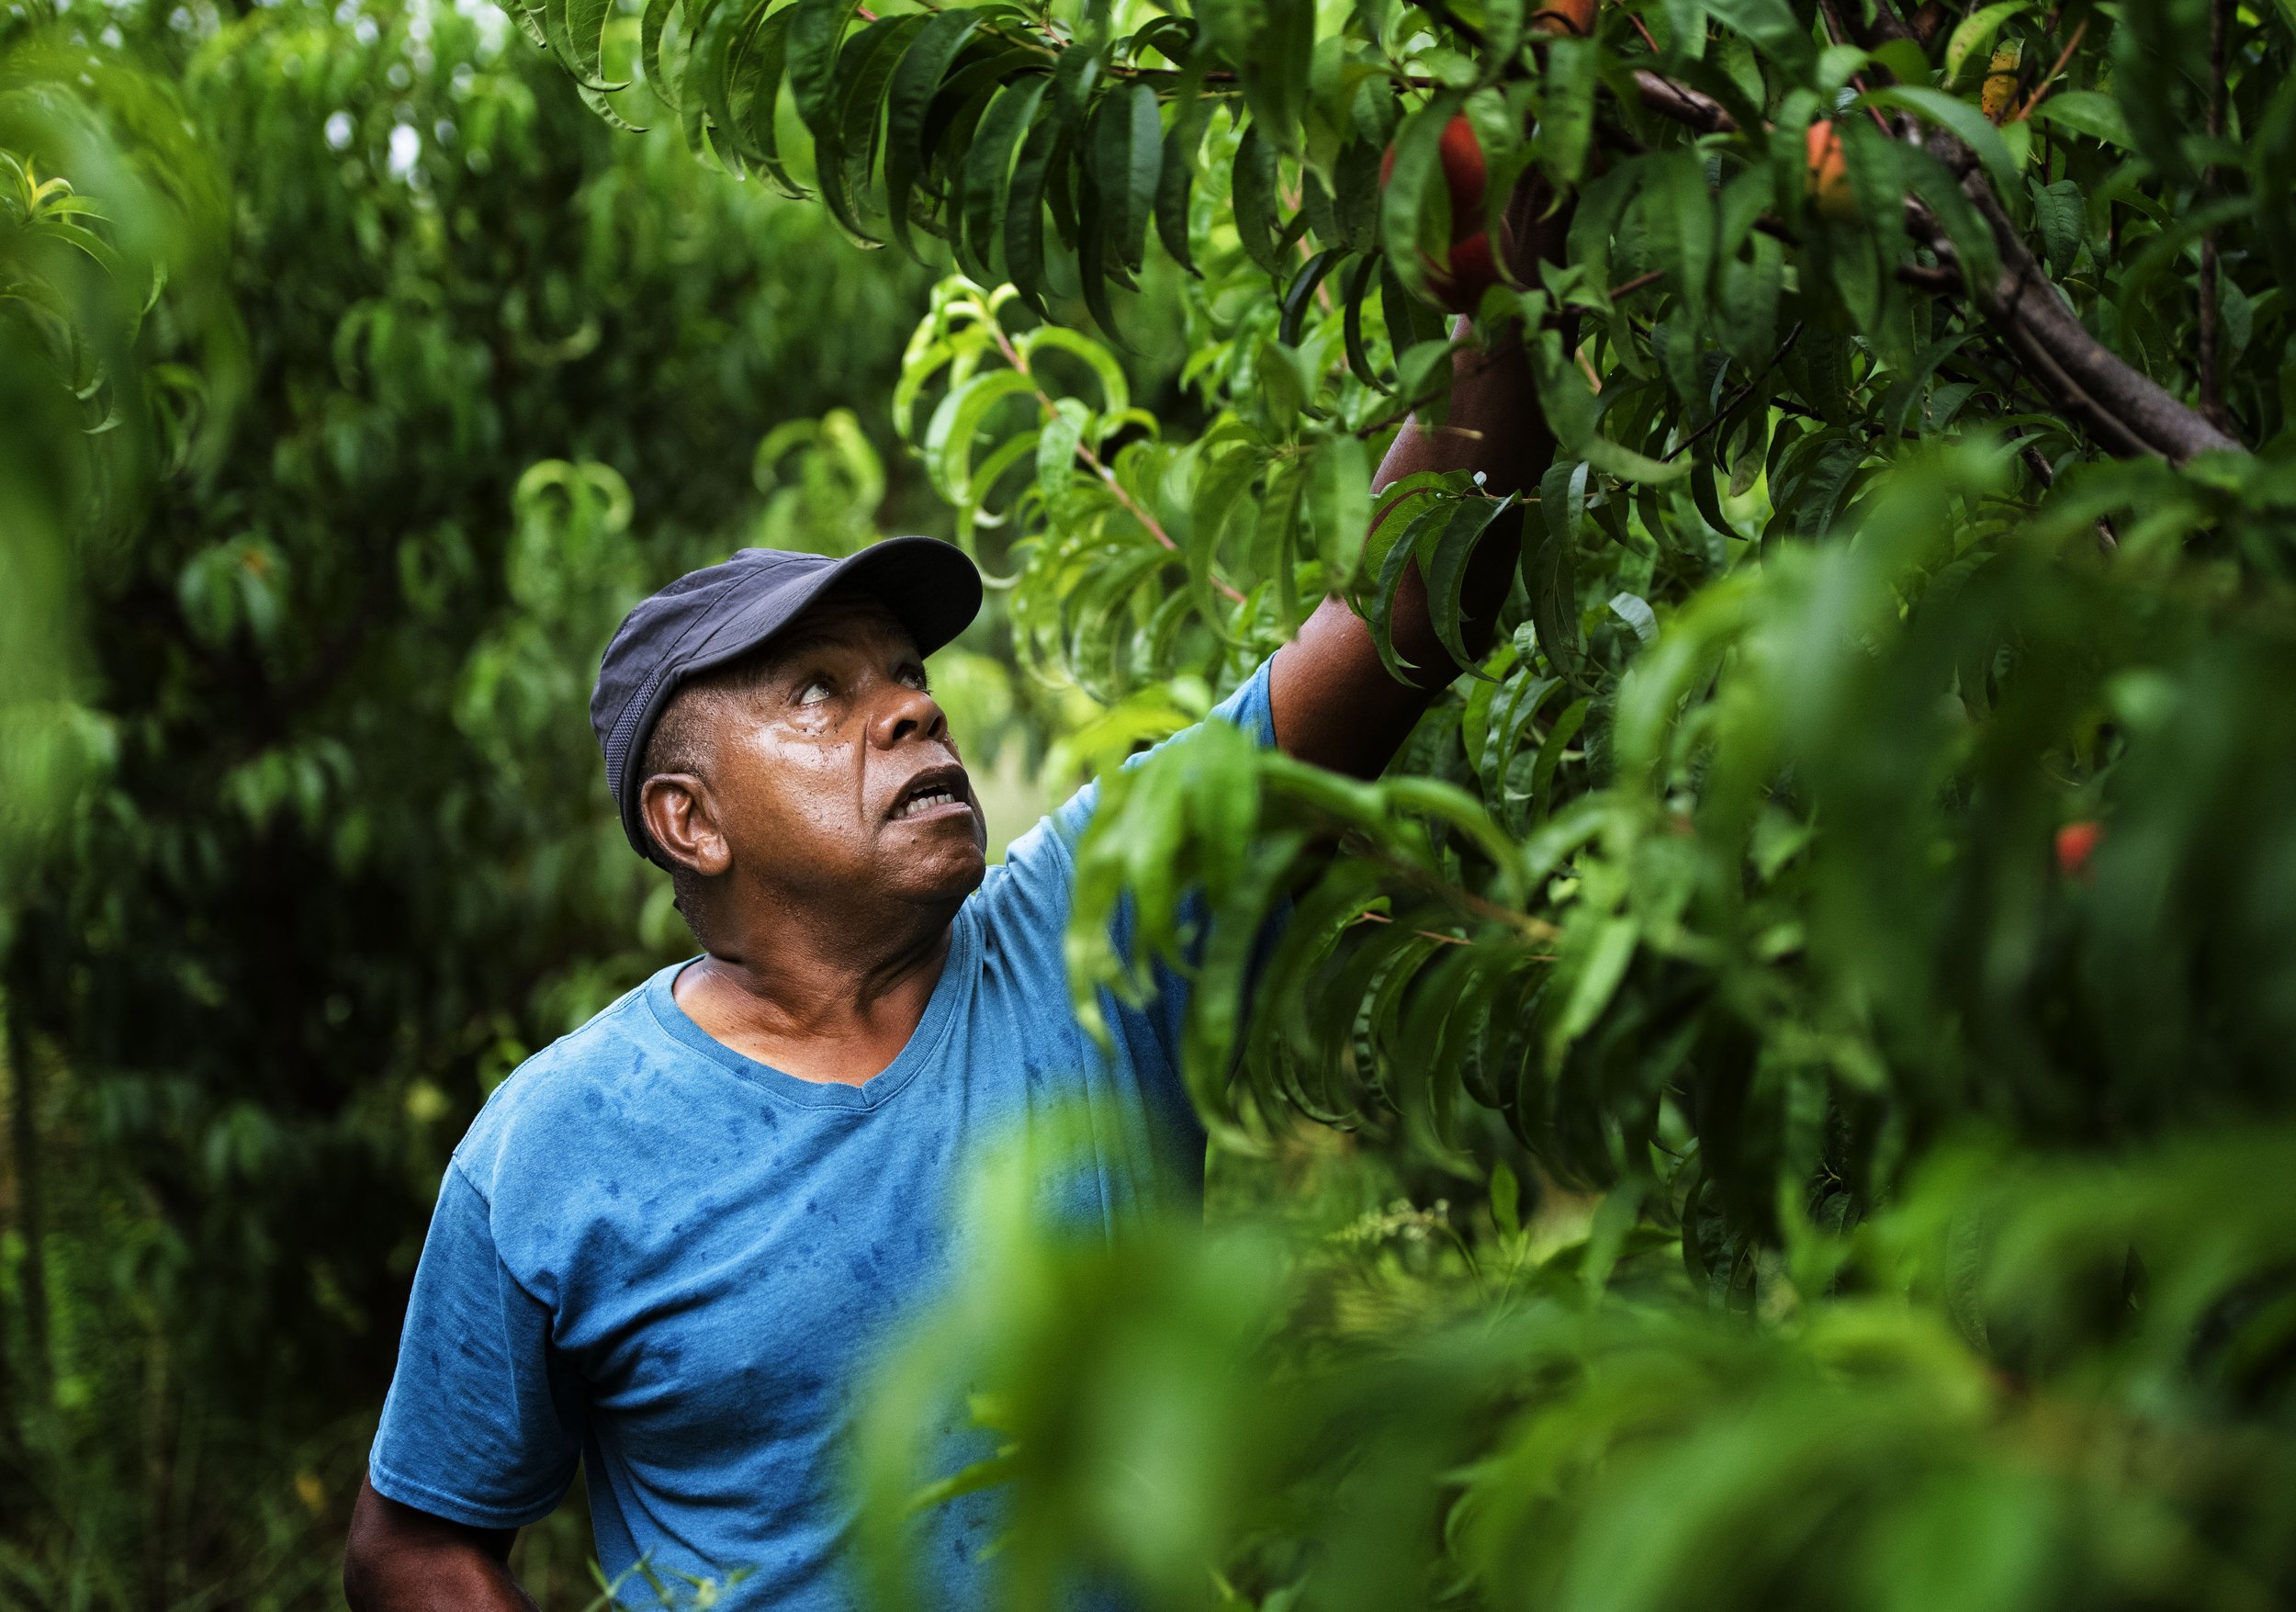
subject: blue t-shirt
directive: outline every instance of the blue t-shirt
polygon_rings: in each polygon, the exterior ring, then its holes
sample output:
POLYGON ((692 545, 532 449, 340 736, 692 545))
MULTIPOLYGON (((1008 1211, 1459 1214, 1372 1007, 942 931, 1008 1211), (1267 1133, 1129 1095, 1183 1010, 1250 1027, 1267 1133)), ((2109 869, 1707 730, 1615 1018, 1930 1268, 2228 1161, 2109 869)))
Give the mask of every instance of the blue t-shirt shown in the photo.
MULTIPOLYGON (((795 1612, 850 1606, 843 1549, 850 1520, 838 1450, 853 1397, 895 1326, 951 1277, 962 1172, 1033 1115, 1083 1110, 1092 1141, 1082 1206, 1109 1226, 1150 1205, 1200 1197, 1203 1142, 1175 1063, 1182 995, 1173 983, 1143 1011, 1103 999, 1114 1051, 1103 1053, 1073 1018, 1063 951, 1074 871, 1071 846, 1097 797, 1091 785, 1014 844, 957 914, 943 971, 911 1039, 890 1065, 861 1087, 805 1081, 745 1057, 704 1033, 675 1002, 670 967, 520 1067, 492 1095, 449 1163, 415 1280, 393 1381, 370 1460, 371 1482, 385 1496, 450 1520, 490 1527, 522 1527, 548 1515, 585 1463, 599 1562, 611 1578, 644 1558, 657 1573, 752 1571, 734 1603, 795 1612)), ((976 1495, 939 1519, 931 1575, 948 1605, 984 1605, 994 1500, 976 1495)), ((1266 665, 1215 713, 1273 744, 1266 665)))

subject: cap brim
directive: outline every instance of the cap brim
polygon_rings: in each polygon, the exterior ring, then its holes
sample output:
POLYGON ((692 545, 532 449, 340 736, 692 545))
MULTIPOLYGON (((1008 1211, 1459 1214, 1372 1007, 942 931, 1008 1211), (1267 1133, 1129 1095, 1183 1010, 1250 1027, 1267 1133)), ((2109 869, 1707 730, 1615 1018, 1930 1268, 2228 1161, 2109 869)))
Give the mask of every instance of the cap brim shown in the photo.
POLYGON ((954 640, 976 618, 984 599, 984 583, 973 559, 954 545, 926 536, 905 536, 883 540, 839 562, 808 595, 807 604, 823 592, 847 582, 864 588, 882 601, 910 632, 921 654, 929 655, 954 640))

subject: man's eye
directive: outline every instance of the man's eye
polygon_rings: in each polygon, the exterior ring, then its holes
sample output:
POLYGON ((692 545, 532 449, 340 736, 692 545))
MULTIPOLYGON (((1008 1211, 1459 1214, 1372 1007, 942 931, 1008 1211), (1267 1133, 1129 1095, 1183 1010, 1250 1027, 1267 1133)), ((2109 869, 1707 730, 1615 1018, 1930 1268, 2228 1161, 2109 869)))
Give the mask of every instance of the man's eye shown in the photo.
POLYGON ((817 703, 827 698, 831 691, 827 679, 818 676, 806 679, 798 688, 794 696, 794 703, 802 705, 817 703))
POLYGON ((906 684, 921 692, 929 691, 929 682, 925 671, 920 668, 911 668, 901 672, 901 679, 906 684))

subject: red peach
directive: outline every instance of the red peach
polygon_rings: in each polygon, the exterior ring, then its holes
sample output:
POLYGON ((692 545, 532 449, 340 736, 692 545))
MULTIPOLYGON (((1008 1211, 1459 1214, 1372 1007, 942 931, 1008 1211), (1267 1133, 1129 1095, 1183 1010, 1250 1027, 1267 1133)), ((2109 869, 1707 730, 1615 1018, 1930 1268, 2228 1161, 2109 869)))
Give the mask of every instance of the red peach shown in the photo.
POLYGON ((2102 836, 2102 824, 2097 820, 2086 819, 2066 824, 2057 831, 2054 841, 2055 855, 2061 872, 2068 877, 2087 877, 2088 862, 2102 836))

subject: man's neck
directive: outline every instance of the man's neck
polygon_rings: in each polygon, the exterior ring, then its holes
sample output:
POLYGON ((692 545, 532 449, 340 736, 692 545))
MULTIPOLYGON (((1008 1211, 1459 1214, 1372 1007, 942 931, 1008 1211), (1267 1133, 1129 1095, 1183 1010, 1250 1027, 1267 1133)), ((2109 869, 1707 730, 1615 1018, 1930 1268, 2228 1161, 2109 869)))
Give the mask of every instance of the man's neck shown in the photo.
POLYGON ((740 1054, 802 1079, 858 1086, 880 1073, 900 1054, 923 1015, 946 964, 954 913, 919 916, 891 936, 861 922, 777 923, 771 933, 719 947, 679 975, 673 988, 678 1004, 706 1033, 740 1054))

